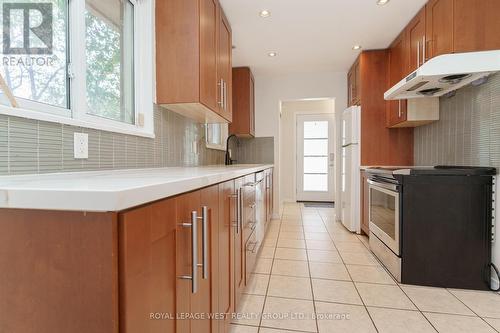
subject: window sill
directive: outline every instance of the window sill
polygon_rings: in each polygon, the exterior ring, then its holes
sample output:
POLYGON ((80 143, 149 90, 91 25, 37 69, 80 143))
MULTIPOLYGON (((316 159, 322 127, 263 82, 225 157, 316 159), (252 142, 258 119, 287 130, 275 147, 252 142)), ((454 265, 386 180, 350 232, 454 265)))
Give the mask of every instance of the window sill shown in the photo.
POLYGON ((224 151, 226 150, 224 145, 219 145, 206 143, 206 148, 209 149, 224 151))
POLYGON ((0 105, 0 115, 4 115, 18 117, 62 124, 105 131, 149 138, 155 138, 154 131, 151 131, 131 125, 125 124, 118 126, 114 126, 106 124, 100 124, 83 120, 70 118, 47 113, 19 108, 15 108, 3 105, 0 105))

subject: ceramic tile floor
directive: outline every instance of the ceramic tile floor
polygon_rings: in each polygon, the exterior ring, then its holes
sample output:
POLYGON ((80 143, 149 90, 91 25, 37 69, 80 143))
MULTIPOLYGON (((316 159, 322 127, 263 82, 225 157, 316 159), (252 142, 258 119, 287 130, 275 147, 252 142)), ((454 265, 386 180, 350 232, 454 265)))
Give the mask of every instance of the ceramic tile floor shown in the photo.
POLYGON ((326 208, 306 208, 301 204, 285 204, 281 220, 272 221, 253 274, 253 279, 243 295, 239 315, 246 315, 231 325, 231 333, 278 333, 317 332, 321 333, 368 332, 440 332, 461 333, 500 332, 500 294, 496 293, 402 285, 398 284, 369 251, 366 237, 352 234, 334 220, 334 210, 326 208))

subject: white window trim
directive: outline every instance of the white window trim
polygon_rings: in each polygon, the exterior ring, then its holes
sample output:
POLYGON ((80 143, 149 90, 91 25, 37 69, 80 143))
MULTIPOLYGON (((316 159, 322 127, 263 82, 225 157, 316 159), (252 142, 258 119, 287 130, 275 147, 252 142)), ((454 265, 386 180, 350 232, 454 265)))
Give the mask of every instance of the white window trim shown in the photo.
POLYGON ((209 132, 208 126, 205 126, 206 147, 206 148, 210 149, 226 151, 226 144, 227 138, 229 134, 228 128, 228 124, 220 124, 221 126, 221 144, 217 144, 209 143, 208 140, 209 135, 208 134, 208 130, 209 132))
MULTIPOLYGON (((154 138, 154 88, 155 82, 153 73, 154 69, 154 0, 145 0, 131 1, 134 5, 134 65, 135 109, 136 116, 134 124, 129 124, 88 114, 86 106, 85 55, 75 51, 75 45, 85 43, 85 19, 83 15, 86 1, 82 0, 70 1, 69 19, 72 23, 70 27, 70 44, 72 69, 77 75, 71 82, 71 110, 17 98, 21 107, 17 108, 6 105, 0 105, 0 114, 69 125, 150 138, 154 138), (138 126, 139 114, 143 115, 143 126, 138 126)), ((7 102, 6 98, 2 94, 0 101, 7 102)))

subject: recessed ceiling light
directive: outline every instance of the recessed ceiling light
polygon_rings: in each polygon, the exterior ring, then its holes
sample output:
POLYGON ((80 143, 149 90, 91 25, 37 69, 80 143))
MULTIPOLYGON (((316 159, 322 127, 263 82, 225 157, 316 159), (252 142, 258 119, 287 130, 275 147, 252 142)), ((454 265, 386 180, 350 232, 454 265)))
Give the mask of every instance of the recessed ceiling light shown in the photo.
POLYGON ((260 17, 265 18, 269 17, 271 15, 270 11, 267 10, 263 10, 259 13, 260 17))
POLYGON ((390 0, 377 0, 377 5, 383 5, 387 4, 390 0))
POLYGON ((351 48, 354 50, 358 50, 361 49, 361 46, 359 45, 355 45, 351 48))
POLYGON ((277 53, 275 52, 269 52, 268 55, 270 57, 276 57, 277 55, 277 53))

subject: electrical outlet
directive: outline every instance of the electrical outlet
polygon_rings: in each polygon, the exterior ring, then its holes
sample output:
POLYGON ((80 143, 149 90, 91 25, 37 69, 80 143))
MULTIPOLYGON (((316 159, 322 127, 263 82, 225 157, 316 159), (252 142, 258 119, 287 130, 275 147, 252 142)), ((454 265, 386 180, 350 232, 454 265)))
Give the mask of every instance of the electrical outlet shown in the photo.
POLYGON ((88 134, 84 133, 74 133, 74 158, 77 159, 87 159, 88 157, 88 134))

